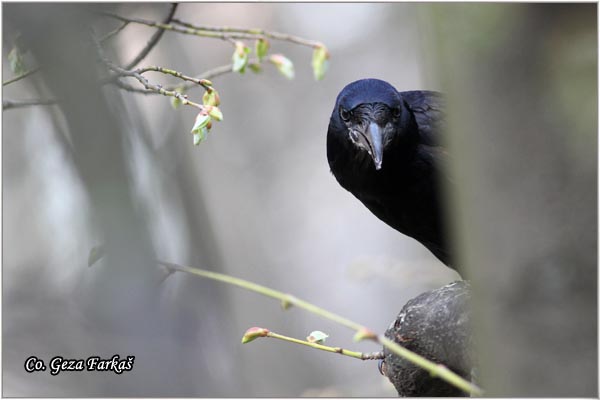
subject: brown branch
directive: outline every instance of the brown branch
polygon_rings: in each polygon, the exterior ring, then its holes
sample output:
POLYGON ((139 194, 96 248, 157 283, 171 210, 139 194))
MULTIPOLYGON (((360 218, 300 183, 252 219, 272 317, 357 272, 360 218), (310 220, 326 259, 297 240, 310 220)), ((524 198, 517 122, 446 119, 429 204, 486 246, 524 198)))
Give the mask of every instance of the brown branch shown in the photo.
MULTIPOLYGON (((125 69, 130 69, 137 65, 141 61, 145 58, 148 54, 158 42, 161 38, 165 31, 164 29, 160 29, 155 32, 146 45, 134 59, 130 63, 126 65, 125 69)), ((177 3, 172 3, 169 13, 162 23, 168 24, 171 20, 174 15, 178 5, 177 3)), ((127 20, 122 22, 128 22, 127 20)))

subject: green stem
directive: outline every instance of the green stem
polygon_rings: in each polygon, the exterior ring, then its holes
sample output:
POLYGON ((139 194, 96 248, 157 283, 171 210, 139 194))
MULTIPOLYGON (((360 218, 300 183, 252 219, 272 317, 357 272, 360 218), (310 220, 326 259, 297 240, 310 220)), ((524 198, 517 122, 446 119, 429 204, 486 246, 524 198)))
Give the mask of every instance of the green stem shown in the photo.
POLYGON ((37 68, 32 69, 21 74, 13 78, 3 82, 1 86, 5 86, 18 81, 27 77, 39 71, 39 67, 35 67, 37 68))
MULTIPOLYGON (((215 272, 175 264, 167 262, 159 261, 159 263, 169 269, 188 273, 210 279, 223 282, 249 290, 281 301, 284 307, 293 305, 340 324, 358 332, 364 331, 369 333, 368 329, 359 324, 293 296, 255 283, 246 280, 215 272)), ((405 359, 430 372, 433 376, 437 376, 454 386, 474 395, 481 395, 482 391, 477 386, 472 384, 444 366, 443 365, 434 363, 386 338, 382 335, 369 335, 364 336, 386 347, 392 352, 405 359)))
POLYGON ((467 381, 447 368, 446 366, 432 362, 408 350, 382 335, 378 335, 377 341, 391 351, 407 360, 412 362, 429 371, 432 376, 440 378, 460 389, 475 396, 480 396, 483 394, 482 390, 475 385, 467 381))
POLYGON ((249 290, 281 301, 284 307, 290 304, 306 310, 354 330, 359 330, 364 329, 364 327, 348 319, 342 317, 291 295, 242 279, 219 273, 190 267, 182 266, 176 264, 160 261, 159 263, 170 269, 188 273, 214 280, 223 282, 249 290))
POLYGON ((355 358, 362 360, 368 360, 379 359, 383 358, 383 353, 365 353, 354 351, 349 350, 338 347, 332 347, 306 341, 282 335, 269 331, 265 337, 270 337, 298 344, 333 353, 336 353, 355 358))

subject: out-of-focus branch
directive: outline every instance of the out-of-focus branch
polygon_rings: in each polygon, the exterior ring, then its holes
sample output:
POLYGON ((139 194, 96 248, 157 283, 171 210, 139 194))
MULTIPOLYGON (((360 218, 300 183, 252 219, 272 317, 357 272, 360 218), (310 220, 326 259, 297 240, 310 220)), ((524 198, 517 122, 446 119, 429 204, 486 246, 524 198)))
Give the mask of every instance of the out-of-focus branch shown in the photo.
POLYGON ((100 42, 103 43, 112 37, 116 35, 122 31, 125 27, 129 25, 129 22, 123 22, 121 25, 112 31, 106 34, 106 35, 99 39, 100 42))
POLYGON ((135 23, 157 28, 189 35, 226 40, 235 44, 235 40, 245 39, 250 40, 269 38, 277 40, 285 41, 314 48, 323 47, 322 43, 315 41, 277 32, 272 32, 259 29, 247 29, 237 28, 196 26, 192 24, 175 19, 171 21, 176 24, 164 23, 137 18, 125 17, 110 13, 103 13, 103 15, 125 22, 135 23))
POLYGON ((2 83, 2 87, 18 81, 27 77, 39 71, 40 67, 37 67, 32 69, 14 77, 2 83))
POLYGON ((283 41, 285 41, 314 48, 324 46, 321 42, 316 41, 282 33, 253 28, 251 29, 231 27, 222 27, 212 26, 196 25, 177 19, 171 19, 173 23, 192 29, 199 31, 214 32, 218 32, 228 34, 236 34, 253 35, 255 39, 260 38, 268 38, 283 41))
POLYGON ((31 99, 27 100, 3 100, 2 105, 3 110, 7 110, 26 107, 32 106, 45 105, 53 105, 58 103, 58 100, 54 99, 31 99))
MULTIPOLYGON (((146 45, 140 52, 131 62, 126 65, 125 69, 130 69, 134 67, 147 56, 152 49, 158 42, 161 38, 164 33, 165 29, 160 29, 155 32, 146 45)), ((171 8, 167 16, 163 21, 164 24, 168 24, 170 22, 174 15, 178 5, 177 3, 172 3, 171 8)))
POLYGON ((222 39, 234 43, 234 39, 252 39, 256 38, 256 35, 244 34, 230 34, 217 32, 203 31, 190 28, 187 28, 176 25, 148 20, 139 18, 125 17, 111 13, 102 13, 102 15, 125 22, 140 24, 160 29, 163 31, 167 30, 184 34, 193 35, 202 37, 222 39))
POLYGON ((160 85, 150 83, 149 80, 142 75, 144 72, 153 71, 160 72, 178 77, 181 79, 190 80, 196 84, 203 86, 208 91, 210 86, 208 81, 192 78, 170 69, 154 66, 132 70, 127 69, 119 66, 110 61, 106 56, 102 47, 98 39, 92 33, 92 39, 96 48, 96 52, 99 58, 109 70, 116 74, 102 82, 105 84, 112 83, 125 90, 133 92, 154 93, 175 98, 181 101, 181 105, 188 105, 199 109, 200 110, 206 110, 203 105, 188 100, 187 96, 175 90, 169 90, 164 88, 160 85), (131 77, 137 80, 144 86, 145 90, 137 89, 118 80, 119 77, 131 77))

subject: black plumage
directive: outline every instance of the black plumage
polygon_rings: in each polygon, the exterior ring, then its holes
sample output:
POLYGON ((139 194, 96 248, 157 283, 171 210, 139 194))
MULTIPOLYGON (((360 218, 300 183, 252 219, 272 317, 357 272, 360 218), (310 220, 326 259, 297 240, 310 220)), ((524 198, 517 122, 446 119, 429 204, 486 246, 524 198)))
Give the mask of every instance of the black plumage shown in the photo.
POLYGON ((329 124, 327 139, 327 156, 332 173, 340 184, 360 200, 373 214, 398 231, 417 240, 425 246, 446 265, 454 267, 452 255, 447 238, 442 195, 443 185, 447 185, 449 181, 444 173, 447 154, 440 142, 444 121, 444 100, 440 93, 429 91, 413 91, 399 92, 387 82, 375 79, 363 79, 347 85, 339 94, 329 124))

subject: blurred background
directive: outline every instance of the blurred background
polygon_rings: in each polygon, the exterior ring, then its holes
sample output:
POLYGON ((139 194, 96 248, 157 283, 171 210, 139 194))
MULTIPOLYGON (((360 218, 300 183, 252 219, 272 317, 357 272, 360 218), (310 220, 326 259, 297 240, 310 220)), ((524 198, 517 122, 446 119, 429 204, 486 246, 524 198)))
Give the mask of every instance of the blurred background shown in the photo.
MULTIPOLYGON (((283 53, 295 63, 296 78, 288 81, 268 64, 262 74, 227 74, 212 80, 221 98, 224 121, 214 125, 206 141, 195 147, 190 132, 196 112, 192 107, 171 108, 169 98, 95 87, 95 53, 85 48, 84 34, 91 23, 104 34, 120 24, 86 12, 101 10, 159 21, 168 13, 169 4, 65 5, 4 4, 3 82, 12 76, 7 57, 17 30, 31 49, 24 60, 30 65, 44 65, 44 72, 3 88, 3 100, 46 97, 66 98, 62 106, 20 108, 3 112, 2 159, 3 175, 3 396, 193 396, 197 397, 396 396, 394 388, 377 370, 376 362, 360 361, 273 340, 259 340, 242 346, 240 340, 247 327, 258 326, 302 339, 315 329, 329 333, 328 344, 369 352, 380 350, 374 343, 353 344, 350 330, 298 309, 283 311, 277 302, 243 290, 178 272, 157 286, 164 273, 154 262, 155 258, 229 274, 288 292, 383 333, 409 298, 460 278, 417 242, 389 228, 335 182, 327 163, 324 138, 337 93, 349 82, 366 77, 385 79, 399 90, 424 89, 447 91, 454 117, 450 117, 460 185, 454 199, 467 272, 482 290, 479 314, 484 337, 482 370, 493 395, 591 395, 596 392, 596 264, 597 54, 595 5, 562 6, 453 4, 180 4, 174 16, 196 24, 255 27, 292 34, 323 42, 332 54, 326 79, 315 82, 310 65, 312 49, 271 40, 271 53, 283 53), (84 359, 92 355, 107 357, 135 355, 134 370, 122 373, 26 373, 22 365, 28 356, 84 359), (566 383, 553 389, 554 374, 538 372, 540 364, 560 355, 566 383), (514 382, 505 369, 517 364, 542 376, 535 384, 514 382), (536 340, 556 349, 556 341, 578 344, 563 354, 535 348, 529 361, 520 359, 536 340), (539 321, 505 318, 512 313, 528 315, 545 307, 555 310, 539 321), (106 245, 106 256, 89 269, 88 252, 98 244, 106 245), (500 336, 496 317, 503 317, 504 328, 532 326, 533 331, 500 336), (552 258, 557 268, 538 267, 534 254, 552 258), (569 329, 576 325, 579 336, 574 341, 569 329), (524 278, 518 271, 532 271, 524 278)), ((227 42, 166 32, 157 47, 139 64, 166 66, 192 76, 230 62, 233 47, 227 42)), ((147 42, 155 29, 130 23, 107 47, 107 55, 120 65, 129 62, 147 42)), ((147 74, 152 82, 166 84, 176 82, 159 74, 147 74)), ((193 88, 189 99, 199 101, 203 91, 193 88)))

